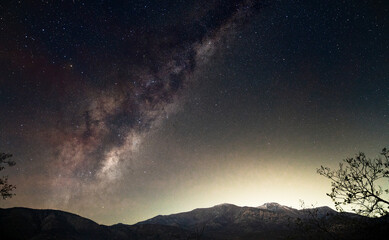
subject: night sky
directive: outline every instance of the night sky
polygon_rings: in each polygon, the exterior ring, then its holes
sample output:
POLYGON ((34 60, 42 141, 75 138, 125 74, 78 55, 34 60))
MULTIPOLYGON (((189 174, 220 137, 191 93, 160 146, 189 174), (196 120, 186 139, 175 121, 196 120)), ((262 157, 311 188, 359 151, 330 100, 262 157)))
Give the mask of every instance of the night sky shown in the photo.
POLYGON ((315 172, 322 165, 334 167, 343 159, 362 151, 374 158, 389 143, 389 38, 387 1, 296 0, 262 1, 201 0, 161 1, 88 1, 74 0, 52 1, 4 1, 0 2, 0 152, 12 153, 17 165, 2 171, 1 175, 9 175, 9 182, 17 186, 15 197, 0 202, 2 208, 17 206, 58 209, 72 212, 104 224, 133 223, 161 214, 169 214, 228 202, 241 206, 259 206, 266 202, 275 202, 297 208, 301 199, 310 204, 334 206, 326 194, 330 189, 330 182, 315 172))

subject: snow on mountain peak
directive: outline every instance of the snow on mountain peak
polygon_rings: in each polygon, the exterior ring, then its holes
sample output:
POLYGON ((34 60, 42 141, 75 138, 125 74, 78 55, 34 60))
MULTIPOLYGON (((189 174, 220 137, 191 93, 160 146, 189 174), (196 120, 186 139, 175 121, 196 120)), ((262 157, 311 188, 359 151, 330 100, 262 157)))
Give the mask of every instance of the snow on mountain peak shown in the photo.
POLYGON ((275 202, 269 202, 271 203, 266 203, 258 207, 260 209, 266 209, 272 211, 277 211, 277 210, 285 208, 286 207, 275 202))

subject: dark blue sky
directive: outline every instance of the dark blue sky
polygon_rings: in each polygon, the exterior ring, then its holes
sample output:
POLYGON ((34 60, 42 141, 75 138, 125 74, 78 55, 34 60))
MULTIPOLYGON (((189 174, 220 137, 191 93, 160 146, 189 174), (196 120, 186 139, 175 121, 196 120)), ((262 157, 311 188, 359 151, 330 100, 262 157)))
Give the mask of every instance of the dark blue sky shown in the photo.
POLYGON ((17 186, 16 196, 3 205, 62 209, 78 213, 102 223, 135 222, 149 217, 227 202, 255 206, 270 200, 296 207, 300 198, 321 205, 331 205, 331 200, 324 194, 330 190, 329 183, 316 174, 316 168, 322 165, 334 166, 344 158, 362 150, 373 157, 389 142, 388 5, 383 1, 169 1, 70 1, 1 1, 0 6, 0 115, 0 151, 13 153, 17 165, 6 172, 17 186))

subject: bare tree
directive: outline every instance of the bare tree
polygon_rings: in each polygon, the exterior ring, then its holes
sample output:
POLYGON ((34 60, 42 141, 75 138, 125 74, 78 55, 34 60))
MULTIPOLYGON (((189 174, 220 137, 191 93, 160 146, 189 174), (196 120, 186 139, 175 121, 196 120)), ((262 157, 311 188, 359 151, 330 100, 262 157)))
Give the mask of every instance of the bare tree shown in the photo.
MULTIPOLYGON (((3 199, 11 198, 14 194, 11 192, 16 188, 14 185, 8 184, 8 176, 4 176, 0 178, 0 194, 3 199)), ((13 156, 11 154, 1 153, 0 154, 0 171, 4 169, 5 168, 4 165, 13 166, 15 165, 15 162, 9 159, 13 156)))
POLYGON ((358 214, 371 217, 378 217, 386 215, 389 211, 389 199, 388 195, 389 191, 389 151, 385 147, 380 154, 384 157, 371 159, 366 157, 364 153, 360 152, 356 157, 344 159, 342 163, 339 164, 339 170, 331 170, 330 168, 321 166, 317 171, 319 174, 328 178, 332 181, 332 192, 327 194, 334 202, 337 209, 343 212, 343 206, 347 205, 351 206, 351 209, 358 214))

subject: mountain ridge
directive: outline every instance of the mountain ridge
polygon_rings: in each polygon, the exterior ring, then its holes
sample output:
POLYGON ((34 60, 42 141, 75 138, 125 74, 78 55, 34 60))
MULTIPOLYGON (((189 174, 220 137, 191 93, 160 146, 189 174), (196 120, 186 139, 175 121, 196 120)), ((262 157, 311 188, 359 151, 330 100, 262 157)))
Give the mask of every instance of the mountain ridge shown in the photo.
POLYGON ((32 239, 36 240, 43 239, 113 239, 120 240, 128 239, 132 240, 149 239, 240 239, 244 240, 255 239, 284 239, 291 236, 298 236, 294 239, 302 239, 298 223, 305 227, 312 227, 309 231, 304 230, 303 234, 316 238, 326 239, 326 233, 315 228, 315 221, 321 221, 328 229, 336 234, 343 234, 348 239, 363 239, 365 235, 372 239, 385 231, 386 227, 389 222, 389 217, 378 219, 371 219, 350 213, 339 213, 326 206, 310 209, 303 209, 299 210, 272 202, 256 207, 242 207, 226 203, 207 208, 197 208, 190 211, 167 215, 159 215, 144 221, 131 225, 119 223, 109 226, 103 225, 73 213, 58 210, 17 207, 5 209, 0 208, 0 229, 1 235, 10 240, 23 239, 32 239), (370 229, 374 229, 373 236, 370 229))

